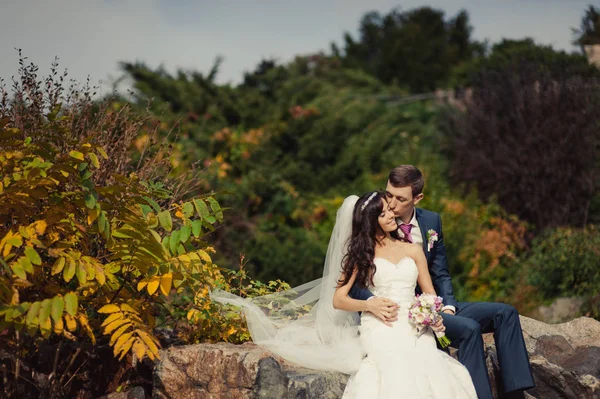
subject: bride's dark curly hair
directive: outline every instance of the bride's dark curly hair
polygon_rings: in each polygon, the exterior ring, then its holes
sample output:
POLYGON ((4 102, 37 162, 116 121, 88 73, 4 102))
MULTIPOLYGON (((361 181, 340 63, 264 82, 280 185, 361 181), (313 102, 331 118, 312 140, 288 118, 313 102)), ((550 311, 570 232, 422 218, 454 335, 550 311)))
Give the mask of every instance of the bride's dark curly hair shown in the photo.
POLYGON ((339 287, 347 284, 355 268, 357 269, 356 283, 364 288, 373 283, 373 277, 376 271, 376 267, 373 261, 375 254, 375 248, 377 241, 376 237, 377 233, 383 231, 379 225, 378 218, 383 210, 383 203, 386 202, 385 193, 380 191, 376 191, 367 193, 360 197, 356 203, 353 211, 352 228, 352 232, 349 242, 347 252, 344 256, 342 263, 342 278, 338 281, 339 287))

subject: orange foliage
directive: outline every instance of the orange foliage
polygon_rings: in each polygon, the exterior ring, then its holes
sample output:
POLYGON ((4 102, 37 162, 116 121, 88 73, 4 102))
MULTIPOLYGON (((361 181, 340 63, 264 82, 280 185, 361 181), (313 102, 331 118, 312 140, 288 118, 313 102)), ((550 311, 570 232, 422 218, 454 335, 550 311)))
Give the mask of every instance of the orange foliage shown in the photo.
POLYGON ((510 260, 516 258, 516 252, 525 247, 525 235, 526 229, 524 225, 516 221, 508 220, 498 217, 492 217, 489 222, 490 227, 482 231, 475 243, 475 255, 473 261, 473 267, 468 276, 474 278, 484 269, 488 272, 493 270, 500 262, 503 257, 508 257, 510 260))
POLYGON ((318 110, 314 108, 310 108, 306 109, 299 105, 289 108, 288 112, 289 112, 293 119, 298 119, 308 117, 319 114, 318 110))

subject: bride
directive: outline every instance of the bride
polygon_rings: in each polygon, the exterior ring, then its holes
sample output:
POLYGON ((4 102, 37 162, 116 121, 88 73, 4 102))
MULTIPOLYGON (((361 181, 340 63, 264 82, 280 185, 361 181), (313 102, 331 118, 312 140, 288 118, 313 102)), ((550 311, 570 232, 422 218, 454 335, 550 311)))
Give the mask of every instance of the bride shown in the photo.
MULTIPOLYGON (((383 193, 373 192, 360 197, 352 196, 345 199, 336 216, 336 221, 329 244, 322 278, 288 291, 251 299, 243 298, 218 290, 211 293, 212 300, 241 307, 244 312, 253 341, 289 361, 308 368, 337 371, 352 375, 344 391, 344 398, 420 398, 451 399, 476 398, 475 390, 467 370, 460 363, 436 348, 435 339, 431 331, 419 335, 409 323, 406 310, 414 298, 417 281, 423 292, 435 294, 421 247, 394 240, 390 235, 397 227, 383 193), (376 309, 377 299, 366 301, 352 299, 347 295, 355 280, 367 287, 378 297, 389 298, 400 306, 397 320, 386 324, 369 312, 376 309)), ((437 329, 443 330, 443 326, 438 324, 437 329)))
MULTIPOLYGON (((365 301, 349 298, 348 293, 355 281, 361 286, 367 288, 377 297, 385 297, 399 304, 398 318, 389 327, 369 312, 362 313, 359 330, 361 346, 367 355, 362 361, 358 371, 349 381, 344 394, 345 398, 477 398, 468 370, 459 362, 437 349, 433 332, 429 330, 420 336, 409 322, 408 310, 415 297, 415 290, 417 282, 424 294, 436 294, 429 273, 426 259, 421 246, 398 241, 391 237, 390 233, 397 230, 397 222, 382 193, 374 192, 365 195, 358 200, 353 210, 352 233, 343 263, 341 276, 333 298, 333 306, 337 309, 354 312, 365 310, 365 301)), ((436 331, 444 331, 444 326, 440 324, 433 327, 436 331)))

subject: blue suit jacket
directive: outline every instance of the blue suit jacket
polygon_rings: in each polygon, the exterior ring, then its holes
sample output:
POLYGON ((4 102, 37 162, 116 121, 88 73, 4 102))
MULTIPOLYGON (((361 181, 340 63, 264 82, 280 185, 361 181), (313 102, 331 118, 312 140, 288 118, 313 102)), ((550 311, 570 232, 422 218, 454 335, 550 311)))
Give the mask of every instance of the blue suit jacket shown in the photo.
MULTIPOLYGON (((423 248, 427 261, 429 270, 436 293, 443 298, 444 304, 454 306, 458 312, 458 304, 453 293, 451 278, 448 269, 446 253, 442 228, 442 223, 439 214, 429 211, 417 208, 415 211, 417 221, 423 237, 423 248), (433 248, 429 252, 427 249, 427 231, 432 229, 438 233, 438 241, 434 242, 433 248)), ((349 292, 349 296, 355 299, 365 300, 374 295, 369 290, 355 283, 349 292)))

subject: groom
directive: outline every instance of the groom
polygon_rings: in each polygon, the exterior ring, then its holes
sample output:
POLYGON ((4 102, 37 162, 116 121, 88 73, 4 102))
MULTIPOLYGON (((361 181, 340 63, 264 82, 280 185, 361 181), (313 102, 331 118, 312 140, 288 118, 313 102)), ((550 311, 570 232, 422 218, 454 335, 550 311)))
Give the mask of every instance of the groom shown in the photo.
MULTIPOLYGON (((454 298, 447 262, 440 216, 435 213, 414 207, 423 199, 424 180, 420 170, 411 165, 402 165, 393 169, 389 174, 386 190, 386 195, 390 208, 395 214, 399 226, 398 235, 406 241, 422 245, 436 293, 444 299, 443 317, 447 336, 452 342, 452 346, 457 347, 459 361, 466 366, 472 378, 479 399, 492 399, 492 394, 487 371, 482 337, 482 333, 493 332, 505 391, 508 397, 520 398, 524 397, 523 391, 535 387, 517 311, 513 306, 500 303, 468 302, 459 302, 454 298)), ((356 299, 367 300, 373 296, 371 292, 355 284, 348 295, 356 299)))

